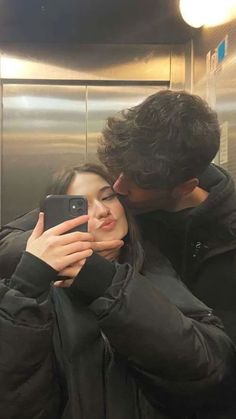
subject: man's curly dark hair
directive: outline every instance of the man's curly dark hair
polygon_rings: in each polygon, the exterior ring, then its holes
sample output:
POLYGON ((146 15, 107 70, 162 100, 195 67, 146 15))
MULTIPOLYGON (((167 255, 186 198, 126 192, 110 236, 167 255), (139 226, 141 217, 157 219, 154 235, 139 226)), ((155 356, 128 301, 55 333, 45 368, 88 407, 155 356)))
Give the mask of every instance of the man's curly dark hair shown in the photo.
POLYGON ((114 176, 122 172, 139 186, 143 188, 166 188, 171 189, 183 182, 192 178, 199 177, 207 167, 215 156, 219 148, 220 138, 220 129, 216 113, 208 105, 203 99, 198 96, 190 94, 184 91, 177 91, 165 90, 149 96, 140 104, 122 112, 113 117, 108 118, 98 150, 98 154, 101 161, 114 176))

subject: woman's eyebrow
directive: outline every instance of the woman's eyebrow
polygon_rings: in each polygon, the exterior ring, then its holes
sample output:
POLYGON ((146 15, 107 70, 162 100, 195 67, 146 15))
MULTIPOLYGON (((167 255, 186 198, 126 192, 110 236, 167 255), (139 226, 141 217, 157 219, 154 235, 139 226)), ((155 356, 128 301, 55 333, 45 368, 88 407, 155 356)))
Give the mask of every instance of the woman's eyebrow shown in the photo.
POLYGON ((108 185, 103 187, 98 191, 102 193, 103 192, 108 190, 112 191, 112 186, 108 185))

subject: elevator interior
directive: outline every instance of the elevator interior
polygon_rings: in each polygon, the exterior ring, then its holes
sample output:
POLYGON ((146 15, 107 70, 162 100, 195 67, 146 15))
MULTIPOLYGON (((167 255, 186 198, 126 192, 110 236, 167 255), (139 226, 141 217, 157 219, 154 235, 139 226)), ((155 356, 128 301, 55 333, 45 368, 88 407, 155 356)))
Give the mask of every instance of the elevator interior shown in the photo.
POLYGON ((3 88, 3 121, 2 144, 2 210, 3 222, 12 219, 18 213, 22 213, 38 205, 39 200, 45 189, 53 172, 64 168, 78 165, 87 161, 95 161, 97 145, 105 120, 109 114, 113 114, 126 107, 136 104, 150 94, 164 86, 94 86, 31 84, 5 84, 3 88))
MULTIPOLYGON (((23 24, 29 22, 29 18, 20 11, 21 27, 15 27, 15 33, 4 32, 4 25, 0 27, 1 130, 0 134, 1 156, 0 171, 1 179, 1 203, 0 207, 1 225, 37 206, 53 172, 69 166, 73 166, 86 161, 96 161, 96 148, 107 117, 125 108, 135 105, 148 95, 162 89, 185 89, 202 96, 217 110, 224 135, 220 152, 216 158, 216 162, 229 170, 236 181, 236 22, 234 21, 217 28, 194 30, 180 24, 179 18, 173 21, 173 10, 168 21, 160 5, 164 2, 148 0, 146 4, 146 12, 142 14, 139 3, 127 19, 118 25, 118 16, 107 16, 106 27, 96 26, 93 20, 88 20, 87 28, 83 23, 87 16, 85 8, 82 15, 78 17, 81 31, 74 24, 71 7, 71 27, 75 28, 73 34, 69 26, 57 26, 53 33, 46 23, 45 12, 40 11, 41 15, 30 25, 23 31, 23 24), (214 49, 227 36, 227 54, 222 63, 212 71, 207 70, 207 54, 214 49), (159 5, 159 20, 154 26, 154 20, 159 5), (40 30, 43 19, 45 31, 40 30)), ((167 0, 164 7, 175 10, 177 2, 167 0)), ((97 8, 98 21, 103 18, 97 8)), ((76 1, 70 1, 64 4, 75 5, 76 1)), ((121 2, 122 7, 128 8, 127 4, 121 2)))

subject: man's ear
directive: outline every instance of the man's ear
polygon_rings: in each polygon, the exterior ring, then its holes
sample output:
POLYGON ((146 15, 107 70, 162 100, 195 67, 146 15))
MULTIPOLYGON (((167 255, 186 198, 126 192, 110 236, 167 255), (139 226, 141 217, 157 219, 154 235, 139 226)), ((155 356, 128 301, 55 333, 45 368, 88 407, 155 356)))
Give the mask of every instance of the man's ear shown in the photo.
POLYGON ((193 178, 189 180, 176 186, 172 191, 172 194, 173 198, 178 200, 179 199, 184 197, 185 196, 190 194, 199 184, 199 180, 197 178, 193 178))

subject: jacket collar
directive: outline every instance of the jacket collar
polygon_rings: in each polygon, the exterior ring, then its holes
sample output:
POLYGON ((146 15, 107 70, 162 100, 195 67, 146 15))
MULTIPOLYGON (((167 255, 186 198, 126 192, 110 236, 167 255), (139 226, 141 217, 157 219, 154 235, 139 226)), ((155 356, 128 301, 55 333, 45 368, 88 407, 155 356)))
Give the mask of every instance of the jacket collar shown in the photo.
MULTIPOLYGON (((186 227, 189 223, 193 227, 198 227, 207 223, 205 222, 215 223, 222 228, 228 227, 229 225, 234 224, 236 230, 236 197, 234 181, 233 180, 227 171, 213 164, 211 164, 198 181, 200 181, 200 187, 206 190, 209 194, 206 200, 201 204, 199 206, 192 209, 180 211, 175 213, 168 213, 168 218, 173 218, 177 220, 179 219, 181 224, 183 220, 186 227)), ((152 212, 140 215, 140 219, 165 220, 167 212, 162 210, 157 210, 152 212)))
POLYGON ((213 220, 220 222, 221 225, 227 224, 232 215, 236 221, 236 197, 234 181, 226 170, 215 165, 211 164, 201 177, 199 180, 200 187, 209 192, 208 198, 199 206, 191 210, 189 216, 193 219, 192 222, 199 225, 206 222, 206 220, 213 220))

